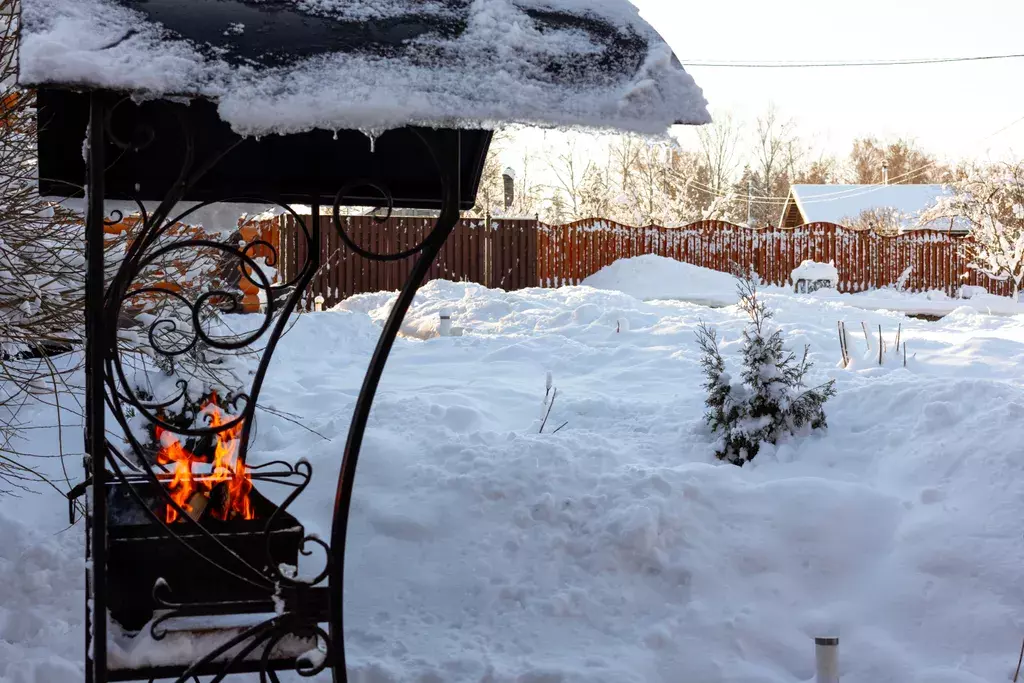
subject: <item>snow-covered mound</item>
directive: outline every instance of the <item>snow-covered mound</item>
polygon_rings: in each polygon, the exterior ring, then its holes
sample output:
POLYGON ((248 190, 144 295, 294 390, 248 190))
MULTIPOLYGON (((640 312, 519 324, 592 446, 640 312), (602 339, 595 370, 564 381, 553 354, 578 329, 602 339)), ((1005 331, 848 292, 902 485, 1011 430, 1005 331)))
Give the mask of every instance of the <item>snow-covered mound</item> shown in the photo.
POLYGON ((790 278, 794 283, 800 280, 805 280, 811 282, 822 280, 826 280, 831 283, 834 289, 839 280, 838 271, 833 262, 826 263, 816 262, 812 260, 803 260, 792 272, 790 278))
POLYGON ((709 305, 728 305, 736 302, 736 281, 731 275, 656 255, 645 255, 626 259, 621 259, 603 268, 584 280, 582 284, 599 289, 620 291, 642 300, 665 299, 677 299, 709 305))
MULTIPOLYGON (((370 422, 356 487, 347 558, 346 621, 351 680, 368 683, 444 681, 454 683, 800 683, 813 679, 813 636, 839 634, 843 683, 974 683, 1009 680, 1020 645, 1024 592, 1017 577, 1024 562, 1019 523, 1024 507, 1024 464, 1015 445, 1024 441, 1024 318, 997 318, 962 309, 935 324, 774 291, 765 295, 793 347, 811 344, 813 382, 835 377, 840 394, 827 405, 829 431, 764 449, 748 468, 718 464, 702 418, 704 397, 693 331, 701 319, 718 328, 728 362, 735 362, 744 320, 736 306, 714 309, 676 301, 644 303, 627 294, 584 287, 506 293, 463 283, 433 282, 416 298, 407 328, 426 330, 446 308, 467 336, 441 339, 411 334, 397 341, 370 422), (839 370, 836 319, 882 329, 891 345, 898 323, 912 352, 908 364, 872 365, 862 339, 850 333, 854 370, 839 370), (538 435, 545 374, 550 369, 558 392, 547 430, 538 435)), ((253 460, 309 458, 317 475, 293 509, 311 532, 328 535, 340 457, 353 404, 381 320, 394 301, 394 293, 351 298, 340 310, 302 316, 282 343, 261 399, 278 414, 260 414, 253 460)), ((16 683, 62 683, 82 677, 82 525, 65 531, 67 506, 59 493, 42 489, 20 500, 0 499, 0 680, 16 683)), ((30 430, 24 451, 55 453, 55 428, 30 430)), ((53 407, 26 407, 25 419, 39 428, 57 424, 53 407)), ((70 411, 65 418, 64 449, 81 451, 80 429, 70 411)), ((42 460, 62 489, 60 462, 42 460)), ((74 481, 79 457, 66 459, 74 481)))

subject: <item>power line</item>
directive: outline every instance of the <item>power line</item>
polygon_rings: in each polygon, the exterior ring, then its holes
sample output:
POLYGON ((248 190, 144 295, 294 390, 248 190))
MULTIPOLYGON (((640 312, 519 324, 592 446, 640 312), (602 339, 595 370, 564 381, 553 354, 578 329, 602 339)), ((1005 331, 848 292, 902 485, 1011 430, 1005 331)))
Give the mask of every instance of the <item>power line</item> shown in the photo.
MULTIPOLYGON (((902 174, 889 178, 889 185, 879 184, 851 187, 841 190, 818 194, 802 202, 807 205, 812 204, 825 203, 873 193, 896 184, 900 181, 922 172, 938 164, 938 160, 933 160, 915 168, 911 169, 902 174)), ((753 195, 752 200, 753 204, 762 206, 781 207, 785 205, 788 200, 788 196, 753 195)), ((690 180, 689 183, 713 197, 727 199, 732 196, 739 197, 736 193, 722 192, 696 180, 690 180)), ((975 141, 974 146, 987 142, 1024 121, 1024 115, 1014 120, 995 131, 975 141)))
POLYGON ((1019 54, 1009 54, 974 56, 931 58, 850 61, 775 61, 753 62, 731 61, 690 60, 679 60, 686 66, 725 68, 830 68, 902 66, 925 65, 1018 59, 1024 58, 1024 53, 1019 54))

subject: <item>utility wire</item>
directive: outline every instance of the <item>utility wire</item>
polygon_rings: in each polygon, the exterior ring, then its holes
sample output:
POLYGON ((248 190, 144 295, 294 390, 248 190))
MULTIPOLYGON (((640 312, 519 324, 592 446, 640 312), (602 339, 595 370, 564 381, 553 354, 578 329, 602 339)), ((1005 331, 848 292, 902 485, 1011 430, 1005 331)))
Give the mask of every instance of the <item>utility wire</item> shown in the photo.
MULTIPOLYGON (((899 184, 900 181, 917 174, 938 164, 939 160, 934 160, 889 179, 889 185, 881 184, 851 187, 847 189, 815 195, 801 203, 806 205, 821 203, 856 197, 878 191, 890 185, 899 184)), ((690 180, 689 184, 716 198, 730 198, 743 199, 742 193, 724 193, 696 180, 690 180)), ((786 203, 788 196, 772 196, 764 195, 751 197, 752 204, 779 207, 786 203)), ((976 144, 984 143, 1024 121, 1024 115, 988 135, 978 140, 976 144)))
POLYGON ((956 57, 905 59, 850 61, 776 61, 754 62, 728 61, 689 60, 679 60, 686 66, 725 68, 838 68, 861 67, 905 66, 1007 60, 1024 58, 1023 54, 1010 54, 956 57))

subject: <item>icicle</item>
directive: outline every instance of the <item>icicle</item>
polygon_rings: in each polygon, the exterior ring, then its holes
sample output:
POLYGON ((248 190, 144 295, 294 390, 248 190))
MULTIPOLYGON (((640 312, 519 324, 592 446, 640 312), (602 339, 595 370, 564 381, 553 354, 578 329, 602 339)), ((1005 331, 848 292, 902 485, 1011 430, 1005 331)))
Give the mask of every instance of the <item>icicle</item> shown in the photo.
POLYGON ((337 141, 338 139, 338 132, 336 128, 333 132, 333 140, 337 141))
POLYGON ((370 128, 366 129, 359 129, 369 139, 370 145, 370 150, 371 154, 375 153, 377 139, 383 134, 384 130, 379 128, 370 128))

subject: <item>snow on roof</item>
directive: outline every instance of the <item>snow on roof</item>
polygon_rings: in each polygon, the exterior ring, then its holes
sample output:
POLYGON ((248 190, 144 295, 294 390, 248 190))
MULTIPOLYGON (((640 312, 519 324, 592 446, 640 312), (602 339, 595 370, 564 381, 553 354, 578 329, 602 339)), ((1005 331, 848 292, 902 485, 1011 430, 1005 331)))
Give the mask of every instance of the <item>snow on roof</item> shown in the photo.
POLYGON ((215 4, 185 0, 22 0, 23 33, 20 54, 20 80, 23 85, 113 89, 150 97, 195 96, 217 101, 221 118, 242 134, 301 132, 315 128, 377 131, 409 124, 487 128, 505 122, 550 126, 577 126, 663 135, 672 124, 703 124, 710 120, 703 94, 663 40, 627 0, 219 0, 215 4))
MULTIPOLYGON (((845 224, 860 217, 865 211, 891 209, 897 211, 902 230, 925 229, 950 230, 949 220, 934 221, 924 226, 919 225, 919 216, 925 210, 932 207, 939 198, 949 194, 949 189, 942 184, 834 185, 796 184, 791 186, 791 194, 807 223, 823 222, 845 224)), ((955 221, 954 228, 966 231, 967 226, 955 221)))

